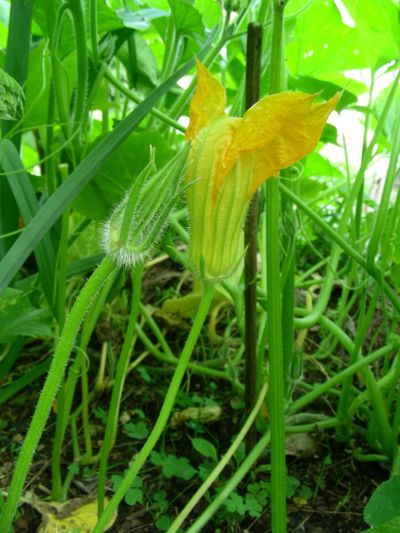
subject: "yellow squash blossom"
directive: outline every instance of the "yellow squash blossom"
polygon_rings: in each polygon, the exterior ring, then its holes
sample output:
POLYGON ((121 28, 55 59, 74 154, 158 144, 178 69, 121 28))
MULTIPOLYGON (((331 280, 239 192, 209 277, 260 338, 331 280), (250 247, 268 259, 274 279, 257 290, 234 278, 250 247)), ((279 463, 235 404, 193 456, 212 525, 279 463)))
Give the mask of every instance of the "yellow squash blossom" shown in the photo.
POLYGON ((190 105, 190 122, 186 134, 187 140, 192 142, 186 179, 191 185, 187 194, 191 235, 189 250, 192 266, 210 282, 223 279, 231 275, 237 266, 241 255, 241 230, 249 203, 254 192, 268 177, 277 176, 280 170, 288 167, 311 152, 317 144, 328 117, 338 101, 339 94, 324 103, 314 103, 314 95, 294 92, 284 92, 265 97, 248 110, 242 118, 225 116, 226 94, 222 85, 201 63, 197 61, 197 88, 190 105))

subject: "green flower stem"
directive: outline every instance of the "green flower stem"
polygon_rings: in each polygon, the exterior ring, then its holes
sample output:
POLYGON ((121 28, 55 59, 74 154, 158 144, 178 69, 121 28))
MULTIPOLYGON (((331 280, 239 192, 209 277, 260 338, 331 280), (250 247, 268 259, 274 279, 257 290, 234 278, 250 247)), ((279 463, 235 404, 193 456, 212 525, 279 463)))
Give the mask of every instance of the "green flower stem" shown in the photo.
POLYGON ((68 316, 45 383, 42 391, 16 465, 4 510, 0 520, 0 531, 8 532, 11 526, 31 461, 44 429, 52 405, 61 381, 81 323, 93 299, 107 278, 115 268, 114 264, 106 257, 89 279, 76 300, 68 316))
MULTIPOLYGON (((85 19, 83 9, 82 0, 69 0, 69 7, 72 17, 74 28, 75 42, 77 58, 76 87, 76 92, 73 121, 75 130, 79 129, 84 121, 85 101, 87 96, 88 76, 88 63, 87 42, 85 24, 85 19)), ((79 146, 79 137, 76 137, 77 149, 79 146)))
POLYGON ((168 19, 164 51, 163 64, 161 77, 164 81, 170 74, 172 72, 173 66, 176 62, 179 51, 179 36, 176 30, 175 21, 173 15, 171 14, 168 19))
POLYGON ((75 160, 75 156, 69 145, 72 135, 72 131, 70 122, 69 103, 66 79, 61 60, 57 57, 57 51, 64 17, 69 5, 63 2, 59 7, 55 16, 53 0, 46 0, 46 6, 47 24, 50 31, 49 36, 49 43, 51 66, 52 76, 52 80, 54 87, 54 95, 56 103, 60 125, 67 144, 68 153, 73 163, 75 160))
MULTIPOLYGON (((138 95, 134 93, 136 92, 130 90, 118 79, 107 66, 104 71, 104 76, 110 83, 130 100, 138 104, 139 104, 144 100, 138 95)), ((164 113, 153 107, 150 111, 155 117, 161 120, 166 124, 183 133, 186 131, 186 128, 173 119, 168 115, 164 113)))
POLYGON ((140 303, 139 306, 140 312, 148 324, 159 343, 164 353, 172 359, 176 359, 165 337, 155 321, 151 315, 148 309, 144 304, 140 303))
POLYGON ((121 400, 135 336, 135 328, 139 311, 139 306, 143 268, 143 264, 139 264, 134 268, 133 279, 133 290, 131 300, 131 305, 128 325, 120 355, 118 360, 112 392, 110 406, 108 412, 104 439, 101 450, 100 461, 98 476, 98 509, 99 515, 103 512, 104 508, 105 487, 109 454, 115 442, 118 423, 121 400))
POLYGON ((267 391, 267 384, 264 384, 252 409, 249 415, 240 431, 229 448, 216 466, 182 510, 168 529, 168 533, 176 533, 178 529, 209 488, 215 481, 224 468, 225 468, 250 429, 253 424, 262 404, 267 391))
MULTIPOLYGON (((367 387, 367 392, 371 399, 371 402, 374 408, 374 416, 379 432, 379 440, 385 453, 389 454, 390 446, 391 432, 387 413, 383 396, 378 386, 374 376, 370 368, 366 368, 363 372, 363 376, 367 387)), ((359 322, 354 343, 353 349, 350 353, 349 365, 357 361, 362 355, 362 345, 369 327, 372 322, 378 302, 380 294, 380 288, 376 286, 367 311, 362 313, 359 322)), ((343 439, 348 439, 350 421, 353 415, 349 406, 351 395, 352 375, 344 383, 342 389, 337 412, 337 417, 342 423, 342 428, 339 425, 337 435, 343 439)), ((365 309, 363 304, 360 309, 365 309)))
POLYGON ((54 193, 57 187, 56 162, 57 158, 55 153, 53 152, 54 142, 54 128, 55 120, 54 116, 55 112, 55 103, 54 87, 52 86, 49 91, 48 97, 47 114, 47 124, 45 130, 45 152, 47 155, 45 161, 45 166, 44 166, 46 178, 47 191, 47 195, 50 196, 54 193))
POLYGON ((90 0, 90 25, 89 23, 91 45, 92 57, 95 68, 97 68, 100 62, 100 57, 97 38, 97 0, 90 0))
POLYGON ((119 504, 130 487, 137 474, 147 459, 153 449, 166 426, 189 361, 209 310, 212 300, 214 289, 212 285, 206 285, 204 288, 203 296, 191 330, 188 337, 168 389, 165 399, 158 417, 150 435, 130 467, 120 486, 101 515, 93 533, 102 533, 119 504))
POLYGON ((373 362, 391 352, 397 348, 397 343, 392 343, 372 353, 343 370, 331 378, 316 387, 311 391, 293 402, 289 408, 288 415, 292 415, 303 409, 307 405, 315 401, 319 397, 324 394, 337 385, 341 383, 350 376, 354 375, 358 371, 373 363, 373 362))
MULTIPOLYGON (((62 500, 66 497, 65 489, 61 484, 61 460, 62 448, 69 419, 77 382, 80 375, 80 368, 82 364, 82 359, 86 357, 86 352, 89 341, 112 285, 118 271, 116 268, 109 276, 101 289, 96 302, 92 305, 87 314, 82 327, 82 332, 78 348, 74 360, 69 369, 68 376, 65 386, 63 410, 57 413, 56 427, 54 441, 52 451, 52 499, 57 501, 62 500)), ((80 453, 74 455, 77 459, 80 455, 80 453)), ((83 410, 81 404, 79 413, 83 410)))
MULTIPOLYGON (((196 363, 192 363, 188 362, 188 369, 192 370, 195 373, 202 375, 207 375, 219 379, 223 379, 229 381, 234 387, 236 389, 242 393, 244 389, 243 385, 234 378, 224 371, 214 369, 207 366, 196 363)), ((170 356, 160 351, 147 336, 139 325, 136 323, 136 331, 139 338, 154 357, 160 361, 175 366, 179 363, 179 359, 174 356, 170 356)))
MULTIPOLYGON (((269 393, 268 397, 270 416, 271 447, 271 520, 273 533, 286 533, 286 473, 285 450, 285 380, 283 362, 282 339, 282 313, 280 267, 280 200, 279 181, 273 178, 266 181, 266 218, 267 240, 266 248, 267 280, 267 320, 269 353, 269 393)), ((283 22, 284 6, 280 0, 273 0, 273 22, 271 56, 270 93, 276 93, 282 90, 284 86, 284 59, 283 22)))
MULTIPOLYGON (((343 251, 367 272, 380 286, 397 311, 400 312, 400 301, 398 297, 388 284, 382 277, 380 270, 375 267, 368 266, 367 261, 343 239, 341 235, 326 223, 311 209, 294 193, 280 182, 280 191, 286 196, 296 205, 328 235, 343 251)), ((314 319, 309 321, 307 316, 295 322, 297 328, 307 328, 314 324, 314 319)))
MULTIPOLYGON (((391 229, 386 227, 385 226, 387 218, 390 199, 397 174, 398 163, 400 148, 400 121, 397 121, 395 125, 394 137, 390 160, 382 195, 374 222, 374 225, 369 242, 367 252, 367 264, 371 269, 374 266, 378 248, 384 249, 386 247, 382 243, 382 239, 387 238, 391 231, 385 232, 384 229, 391 229)), ((396 226, 396 224, 392 224, 392 231, 396 226)))
POLYGON ((214 498, 212 502, 186 531, 186 533, 196 533, 202 530, 204 526, 211 518, 245 476, 260 456, 264 451, 270 440, 270 435, 268 431, 258 442, 229 480, 221 492, 214 498))

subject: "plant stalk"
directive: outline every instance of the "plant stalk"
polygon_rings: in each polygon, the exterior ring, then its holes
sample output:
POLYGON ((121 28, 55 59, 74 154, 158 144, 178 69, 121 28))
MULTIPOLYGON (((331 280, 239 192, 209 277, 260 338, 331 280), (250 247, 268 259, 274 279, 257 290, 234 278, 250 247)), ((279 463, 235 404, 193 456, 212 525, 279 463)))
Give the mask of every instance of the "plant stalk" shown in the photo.
MULTIPOLYGON (((257 230, 258 208, 258 193, 256 192, 251 200, 246 220, 244 237, 246 251, 244 269, 245 284, 244 293, 245 325, 245 394, 246 412, 248 416, 255 405, 257 393, 257 230)), ((248 24, 247 35, 246 87, 246 109, 248 109, 259 100, 262 40, 262 26, 256 23, 248 24)), ((246 436, 246 454, 255 446, 257 436, 255 423, 254 422, 246 436)))

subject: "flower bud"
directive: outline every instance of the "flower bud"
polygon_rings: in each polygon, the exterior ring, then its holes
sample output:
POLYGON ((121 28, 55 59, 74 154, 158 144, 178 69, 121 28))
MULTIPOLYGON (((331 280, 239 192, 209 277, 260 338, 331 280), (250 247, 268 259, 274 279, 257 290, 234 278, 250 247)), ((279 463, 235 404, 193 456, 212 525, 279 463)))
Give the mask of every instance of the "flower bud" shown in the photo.
POLYGON ((0 69, 0 119, 5 120, 19 120, 23 114, 24 106, 24 94, 22 89, 18 83, 8 74, 4 70, 0 69))
POLYGON ((145 259, 155 244, 160 238, 167 223, 168 216, 183 188, 179 186, 186 169, 186 162, 189 148, 187 146, 161 169, 157 171, 154 160, 154 152, 152 152, 149 164, 145 168, 135 179, 134 184, 114 209, 102 229, 102 244, 106 254, 112 258, 119 266, 129 268, 145 259))

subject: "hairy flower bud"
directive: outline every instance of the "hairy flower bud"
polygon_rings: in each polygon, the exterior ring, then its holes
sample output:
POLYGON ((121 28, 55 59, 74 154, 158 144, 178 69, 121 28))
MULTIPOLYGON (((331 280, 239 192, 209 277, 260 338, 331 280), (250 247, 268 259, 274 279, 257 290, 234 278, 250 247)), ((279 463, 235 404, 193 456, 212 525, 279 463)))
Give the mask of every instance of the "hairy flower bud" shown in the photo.
POLYGON ((24 92, 18 83, 8 74, 4 70, 0 69, 0 119, 5 120, 19 120, 23 114, 24 106, 24 92))
POLYGON ((185 173, 188 147, 186 147, 163 167, 157 171, 154 160, 154 153, 152 153, 150 162, 140 174, 136 177, 133 185, 112 212, 102 229, 102 242, 105 253, 109 256, 121 267, 129 268, 144 260, 160 237, 167 223, 168 216, 182 190, 180 183, 185 173))

